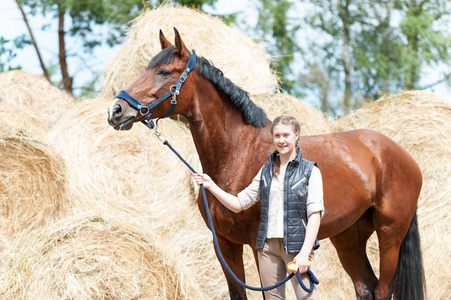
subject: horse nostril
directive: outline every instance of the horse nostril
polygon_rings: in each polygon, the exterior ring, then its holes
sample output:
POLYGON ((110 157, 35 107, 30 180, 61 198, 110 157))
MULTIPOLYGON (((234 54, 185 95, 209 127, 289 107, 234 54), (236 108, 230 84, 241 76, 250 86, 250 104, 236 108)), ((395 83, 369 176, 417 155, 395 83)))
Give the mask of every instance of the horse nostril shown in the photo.
POLYGON ((122 107, 118 104, 116 104, 113 109, 113 117, 114 117, 121 114, 122 110, 122 107))

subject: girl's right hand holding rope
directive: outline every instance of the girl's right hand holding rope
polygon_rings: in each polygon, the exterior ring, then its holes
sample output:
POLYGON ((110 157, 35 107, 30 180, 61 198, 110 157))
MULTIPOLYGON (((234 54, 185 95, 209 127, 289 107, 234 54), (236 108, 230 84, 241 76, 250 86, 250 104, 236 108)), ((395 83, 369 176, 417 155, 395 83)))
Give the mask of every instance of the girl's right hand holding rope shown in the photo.
POLYGON ((193 175, 194 179, 199 186, 202 184, 203 184, 206 189, 210 188, 212 184, 212 180, 207 174, 203 174, 193 173, 193 175))
POLYGON ((238 197, 227 192, 223 190, 206 174, 193 173, 194 179, 199 186, 203 184, 204 188, 209 190, 213 195, 217 199, 225 206, 232 211, 236 213, 241 212, 243 209, 240 202, 238 197))

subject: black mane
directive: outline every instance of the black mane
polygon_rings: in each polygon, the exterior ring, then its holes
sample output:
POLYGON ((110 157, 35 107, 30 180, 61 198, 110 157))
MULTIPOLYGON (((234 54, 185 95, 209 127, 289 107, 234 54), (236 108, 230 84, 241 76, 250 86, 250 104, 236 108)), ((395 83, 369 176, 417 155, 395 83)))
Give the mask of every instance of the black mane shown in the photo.
POLYGON ((247 124, 256 127, 266 127, 267 118, 265 112, 251 101, 247 92, 246 92, 237 86, 230 80, 223 75, 222 71, 212 65, 203 57, 197 57, 197 67, 200 75, 207 79, 228 96, 232 102, 242 113, 244 121, 247 124))
POLYGON ((154 68, 162 64, 169 64, 175 60, 176 54, 174 50, 175 46, 171 46, 164 49, 151 59, 151 60, 146 69, 147 70, 154 68))
MULTIPOLYGON (((230 80, 223 75, 222 71, 210 64, 205 58, 197 56, 197 67, 199 74, 208 80, 229 97, 232 102, 242 113, 244 121, 247 124, 256 127, 266 127, 267 117, 264 111, 253 103, 249 97, 248 93, 237 86, 230 80)), ((154 68, 162 64, 169 64, 175 59, 176 54, 173 50, 175 46, 170 46, 162 51, 154 57, 153 57, 146 70, 154 68)))

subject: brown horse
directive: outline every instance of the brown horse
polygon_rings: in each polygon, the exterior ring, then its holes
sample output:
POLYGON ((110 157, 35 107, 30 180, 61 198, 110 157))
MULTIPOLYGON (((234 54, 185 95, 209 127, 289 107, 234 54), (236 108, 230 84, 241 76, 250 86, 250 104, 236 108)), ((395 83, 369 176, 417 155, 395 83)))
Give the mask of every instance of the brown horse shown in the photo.
MULTIPOLYGON (((303 136, 299 142, 304 158, 318 162, 323 176, 325 212, 319 232, 319 239, 330 238, 337 251, 340 261, 354 283, 357 299, 390 299, 393 293, 396 299, 424 299, 424 280, 416 216, 416 209, 422 183, 422 175, 416 162, 401 146, 382 134, 368 130, 351 131, 315 136, 303 136), (380 278, 376 277, 366 255, 366 241, 375 230, 379 241, 380 259, 380 278)), ((273 150, 268 121, 264 112, 251 101, 246 92, 236 86, 204 58, 198 57, 195 68, 189 73, 180 90, 173 113, 182 115, 188 120, 193 139, 204 171, 224 190, 236 194, 247 186, 273 150)), ((174 85, 184 71, 191 56, 176 29, 175 43, 174 47, 160 32, 160 40, 163 50, 153 58, 144 74, 126 90, 127 94, 144 106, 151 104, 168 91, 175 91, 174 85)), ((218 237, 220 248, 228 264, 236 275, 244 282, 243 244, 255 245, 260 213, 259 205, 238 214, 231 212, 207 192, 209 208, 218 237)), ((109 106, 108 123, 118 130, 129 130, 135 122, 145 120, 146 108, 140 112, 126 101, 118 98, 109 106)), ((246 299, 246 292, 225 272, 229 287, 231 299, 246 299)), ((166 116, 171 102, 167 99, 151 109, 152 118, 166 116)), ((202 215, 206 221, 206 210, 200 196, 198 204, 202 215)))

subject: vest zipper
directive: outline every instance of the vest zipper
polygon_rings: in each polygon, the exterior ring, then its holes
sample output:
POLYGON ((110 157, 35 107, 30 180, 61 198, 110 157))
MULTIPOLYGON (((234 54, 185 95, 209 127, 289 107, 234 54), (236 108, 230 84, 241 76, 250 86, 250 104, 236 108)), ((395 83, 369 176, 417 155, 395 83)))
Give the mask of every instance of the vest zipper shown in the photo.
POLYGON ((287 166, 285 172, 284 181, 283 179, 284 193, 284 197, 283 201, 284 205, 284 241, 283 239, 284 245, 284 252, 287 256, 288 254, 288 246, 287 248, 288 242, 288 217, 287 210, 288 202, 287 204, 288 198, 288 194, 287 196, 288 190, 288 179, 290 176, 290 165, 293 163, 290 161, 287 166))

